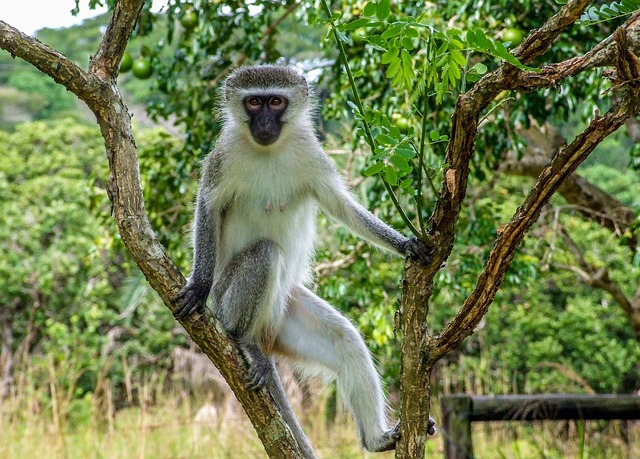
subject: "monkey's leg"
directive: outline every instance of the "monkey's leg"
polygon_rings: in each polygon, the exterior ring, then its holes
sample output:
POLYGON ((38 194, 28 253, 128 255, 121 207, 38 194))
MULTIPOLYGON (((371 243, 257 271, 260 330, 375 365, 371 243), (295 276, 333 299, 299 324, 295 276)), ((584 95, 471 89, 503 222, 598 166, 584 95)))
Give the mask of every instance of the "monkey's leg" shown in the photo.
POLYGON ((296 287, 288 303, 287 314, 283 322, 276 340, 276 349, 295 360, 304 369, 305 363, 315 365, 320 364, 336 375, 338 391, 347 406, 353 414, 358 428, 363 445, 368 451, 382 451, 394 448, 400 434, 398 424, 389 430, 386 415, 386 405, 379 377, 368 349, 363 339, 352 323, 338 312, 333 307, 304 287, 296 287))
POLYGON ((250 363, 250 379, 248 383, 250 388, 256 390, 264 386, 273 372, 273 365, 264 354, 261 345, 264 340, 268 340, 275 323, 279 322, 284 312, 284 297, 279 290, 280 280, 280 251, 276 244, 268 240, 260 240, 247 248, 230 261, 216 278, 211 292, 216 315, 225 328, 238 343, 250 363))

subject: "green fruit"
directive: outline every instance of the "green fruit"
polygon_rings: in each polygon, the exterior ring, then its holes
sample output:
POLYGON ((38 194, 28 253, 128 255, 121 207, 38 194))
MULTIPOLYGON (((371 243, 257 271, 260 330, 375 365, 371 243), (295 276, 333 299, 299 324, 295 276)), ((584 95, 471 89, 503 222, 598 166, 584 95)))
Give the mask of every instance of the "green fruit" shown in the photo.
POLYGON ((139 58, 134 61, 132 67, 133 73, 137 78, 141 79, 145 79, 149 78, 152 74, 152 69, 150 60, 143 58, 139 58))
POLYGON ((502 32, 502 42, 510 42, 510 46, 513 47, 518 46, 523 40, 525 33, 523 30, 516 28, 511 27, 505 28, 502 32))
POLYGON ((182 26, 186 29, 192 29, 197 26, 198 22, 198 17, 197 13, 191 10, 189 10, 180 18, 180 22, 182 26))
POLYGON ((120 65, 119 69, 120 73, 125 73, 131 70, 133 64, 133 60, 131 55, 127 52, 126 51, 123 55, 120 65))
POLYGON ((354 44, 359 45, 360 45, 366 42, 365 41, 364 36, 365 36, 367 32, 366 28, 362 27, 355 30, 353 32, 351 36, 354 43, 354 44))
POLYGON ((401 133, 405 134, 408 132, 410 125, 410 120, 405 117, 397 113, 393 113, 391 119, 392 117, 392 122, 398 127, 401 133))

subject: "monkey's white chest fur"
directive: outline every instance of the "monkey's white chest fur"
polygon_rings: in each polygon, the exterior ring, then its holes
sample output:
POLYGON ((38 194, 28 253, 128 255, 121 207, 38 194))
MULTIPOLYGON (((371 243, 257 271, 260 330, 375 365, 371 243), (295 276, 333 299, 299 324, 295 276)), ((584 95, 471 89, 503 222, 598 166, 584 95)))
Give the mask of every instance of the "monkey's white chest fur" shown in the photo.
POLYGON ((313 181, 308 167, 309 161, 303 161, 299 152, 283 151, 273 155, 251 155, 251 160, 226 162, 223 166, 222 181, 217 184, 211 197, 214 201, 214 208, 223 209, 220 221, 218 258, 216 266, 224 266, 245 249, 256 242, 265 239, 275 242, 280 249, 284 290, 309 280, 309 264, 314 249, 316 204, 309 190, 313 181))

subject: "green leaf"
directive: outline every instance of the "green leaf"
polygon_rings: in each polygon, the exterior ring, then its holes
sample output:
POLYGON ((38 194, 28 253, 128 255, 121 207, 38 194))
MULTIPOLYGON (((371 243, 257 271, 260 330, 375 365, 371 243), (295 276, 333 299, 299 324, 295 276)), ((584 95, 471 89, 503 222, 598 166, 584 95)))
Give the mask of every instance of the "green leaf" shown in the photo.
POLYGON ((378 5, 376 2, 370 1, 372 2, 367 3, 362 13, 366 16, 372 16, 377 14, 378 5))
POLYGON ((414 158, 417 154, 417 153, 414 148, 413 148, 409 145, 405 143, 403 143, 398 146, 395 151, 396 154, 405 158, 410 159, 414 158))
POLYGON ((407 37, 412 38, 416 38, 419 36, 419 32, 415 29, 410 27, 406 27, 404 30, 404 35, 407 37))
POLYGON ((364 18, 339 26, 341 30, 350 31, 369 25, 369 20, 364 18))
POLYGON ((384 169, 385 165, 383 162, 378 162, 376 163, 365 170, 364 173, 367 176, 371 176, 375 175, 379 173, 384 169))
POLYGON ((413 182, 413 179, 405 179, 401 181, 398 186, 402 189, 409 189, 413 182))
POLYGON ((487 71, 487 66, 479 62, 472 67, 472 71, 473 70, 480 75, 484 75, 487 71))
POLYGON ((378 19, 383 20, 390 15, 390 0, 380 0, 380 1, 377 6, 376 15, 378 19))
POLYGON ((385 166, 384 169, 384 178, 386 182, 393 186, 397 185, 398 181, 398 177, 397 173, 393 167, 389 166, 385 166))
POLYGON ((400 59, 395 59, 389 66, 386 73, 387 78, 393 78, 397 75, 401 68, 402 63, 400 59))
POLYGON ((402 27, 400 26, 392 26, 386 30, 381 34, 381 38, 385 40, 387 40, 390 38, 395 37, 401 34, 402 32, 402 27))
POLYGON ((412 167, 408 164, 408 159, 402 157, 398 155, 394 155, 389 158, 389 159, 392 164, 397 167, 400 172, 404 175, 408 174, 412 171, 412 167))
POLYGON ((414 49, 414 45, 413 40, 409 37, 406 36, 402 38, 401 43, 404 48, 408 50, 412 50, 414 49))
POLYGON ((485 36, 484 32, 480 29, 470 29, 467 31, 466 38, 470 48, 499 58, 509 63, 522 70, 538 71, 538 69, 526 66, 520 63, 504 46, 501 42, 493 40, 485 36))
POLYGON ((381 144, 386 145, 395 145, 397 142, 393 138, 388 135, 384 134, 378 134, 380 135, 376 136, 376 140, 381 144))
POLYGON ((413 62, 410 55, 406 50, 402 50, 401 55, 403 71, 405 75, 405 79, 412 80, 415 78, 415 73, 413 69, 413 62))
POLYGON ((381 63, 385 65, 389 64, 394 61, 397 57, 400 50, 396 47, 392 47, 384 53, 381 59, 381 63))
POLYGON ((455 50, 454 49, 451 53, 451 57, 453 61, 459 65, 460 67, 464 67, 467 63, 465 56, 459 51, 455 50))
POLYGON ((440 138, 440 133, 436 130, 432 130, 429 134, 429 136, 430 140, 435 142, 436 141, 440 138))

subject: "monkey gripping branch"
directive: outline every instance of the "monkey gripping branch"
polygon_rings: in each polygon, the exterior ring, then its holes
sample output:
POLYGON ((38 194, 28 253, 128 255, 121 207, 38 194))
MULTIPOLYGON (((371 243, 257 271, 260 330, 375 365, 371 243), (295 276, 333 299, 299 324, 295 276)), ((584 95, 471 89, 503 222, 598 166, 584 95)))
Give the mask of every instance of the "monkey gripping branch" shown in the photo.
MULTIPOLYGON (((444 175, 438 202, 429 222, 429 236, 436 250, 429 264, 408 261, 404 275, 400 325, 403 333, 401 383, 401 437, 396 450, 396 458, 424 457, 424 445, 429 419, 429 378, 434 364, 471 334, 489 307, 520 242, 554 192, 601 141, 640 110, 640 66, 635 53, 638 48, 639 26, 637 13, 609 37, 584 55, 545 65, 539 73, 521 71, 506 64, 483 78, 457 100, 445 162, 450 166, 444 175), (452 250, 455 229, 466 191, 470 164, 480 114, 502 90, 531 91, 552 87, 570 76, 600 67, 615 68, 615 89, 622 95, 604 116, 596 116, 589 125, 572 143, 558 151, 540 175, 531 191, 508 224, 503 227, 474 289, 455 316, 438 336, 427 333, 428 302, 433 289, 433 278, 452 250)), ((156 239, 145 212, 130 116, 116 84, 119 62, 143 5, 144 0, 123 0, 116 3, 110 23, 87 71, 46 45, 0 21, 0 48, 30 63, 72 92, 93 111, 104 139, 110 174, 107 190, 122 239, 151 285, 172 310, 174 305, 171 300, 185 284, 185 280, 156 239)), ((266 392, 248 391, 245 385, 246 368, 238 348, 222 331, 209 313, 185 319, 182 323, 189 334, 221 371, 248 414, 269 456, 273 458, 316 457, 295 418, 287 417, 271 396, 279 390, 276 383, 268 383, 266 392)), ((568 3, 541 27, 531 33, 515 51, 515 55, 526 64, 543 55, 553 40, 576 21, 590 2, 575 0, 568 3)))

